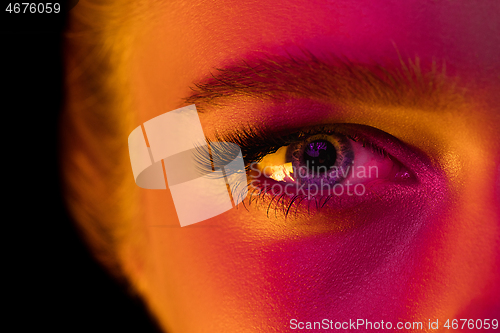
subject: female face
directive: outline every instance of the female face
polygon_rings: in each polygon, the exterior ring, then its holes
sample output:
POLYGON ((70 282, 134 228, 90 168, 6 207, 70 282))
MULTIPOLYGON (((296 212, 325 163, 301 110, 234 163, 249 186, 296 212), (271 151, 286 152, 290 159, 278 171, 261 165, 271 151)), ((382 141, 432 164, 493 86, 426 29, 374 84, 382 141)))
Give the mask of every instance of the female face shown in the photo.
MULTIPOLYGON (((307 326, 306 322, 361 322, 421 322, 424 330, 429 330, 429 320, 443 327, 447 319, 499 319, 500 218, 499 213, 500 152, 497 132, 500 127, 500 4, 493 1, 426 1, 353 0, 241 1, 162 1, 149 8, 156 18, 145 22, 133 49, 132 88, 138 125, 179 106, 186 97, 196 104, 205 136, 214 139, 216 132, 223 137, 239 137, 246 163, 256 162, 256 157, 276 153, 278 146, 293 146, 297 155, 283 154, 283 162, 303 163, 323 150, 337 158, 354 159, 353 166, 377 166, 382 173, 375 178, 350 180, 365 185, 363 194, 303 197, 293 202, 294 195, 278 196, 270 192, 247 197, 246 203, 210 219, 187 227, 179 227, 170 191, 141 190, 143 218, 138 222, 147 236, 137 254, 125 257, 132 279, 139 283, 143 296, 162 326, 170 332, 283 332, 307 326), (248 127, 260 129, 247 136, 240 134, 248 127), (190 88, 196 83, 204 83, 194 94, 190 88), (441 75, 444 62, 447 76, 441 75)), ((285 185, 274 176, 274 184, 285 185)), ((361 323, 360 331, 371 328, 361 323)))

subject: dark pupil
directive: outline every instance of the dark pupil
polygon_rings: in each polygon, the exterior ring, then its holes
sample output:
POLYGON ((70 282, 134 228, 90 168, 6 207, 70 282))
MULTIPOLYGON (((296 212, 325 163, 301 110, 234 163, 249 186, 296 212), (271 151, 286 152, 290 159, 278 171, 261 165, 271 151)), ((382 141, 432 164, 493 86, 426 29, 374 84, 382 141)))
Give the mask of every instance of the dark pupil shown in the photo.
POLYGON ((323 173, 329 170, 333 166, 335 165, 337 154, 335 147, 327 140, 317 140, 307 144, 304 154, 304 163, 307 168, 314 173, 323 173))

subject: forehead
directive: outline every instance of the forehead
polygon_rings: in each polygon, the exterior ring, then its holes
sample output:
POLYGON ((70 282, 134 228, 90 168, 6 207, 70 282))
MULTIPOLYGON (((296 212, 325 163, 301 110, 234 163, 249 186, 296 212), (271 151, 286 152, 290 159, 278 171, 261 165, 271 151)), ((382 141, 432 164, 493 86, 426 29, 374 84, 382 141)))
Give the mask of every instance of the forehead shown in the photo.
POLYGON ((424 62, 445 61, 449 73, 491 80, 496 87, 499 79, 500 63, 497 58, 500 51, 500 1, 459 1, 327 0, 288 1, 282 0, 247 1, 224 0, 191 2, 175 1, 153 7, 154 18, 140 27, 142 33, 136 50, 137 70, 144 81, 161 88, 165 97, 170 100, 185 96, 187 87, 202 76, 231 59, 245 58, 247 52, 266 51, 276 53, 293 52, 301 48, 320 54, 333 54, 337 56, 345 56, 354 61, 381 61, 398 59, 398 54, 406 58, 418 57, 424 62))
POLYGON ((496 1, 444 1, 342 0, 282 1, 278 0, 246 1, 225 0, 192 2, 188 7, 181 2, 175 2, 166 8, 159 8, 156 14, 160 18, 158 28, 166 30, 171 29, 182 34, 182 41, 197 49, 209 53, 216 53, 226 49, 236 48, 239 53, 243 48, 272 47, 277 43, 285 45, 289 43, 303 45, 312 49, 320 49, 355 57, 361 57, 368 52, 371 57, 394 50, 394 44, 403 51, 420 55, 463 59, 469 61, 488 61, 497 63, 500 46, 500 3, 496 1))

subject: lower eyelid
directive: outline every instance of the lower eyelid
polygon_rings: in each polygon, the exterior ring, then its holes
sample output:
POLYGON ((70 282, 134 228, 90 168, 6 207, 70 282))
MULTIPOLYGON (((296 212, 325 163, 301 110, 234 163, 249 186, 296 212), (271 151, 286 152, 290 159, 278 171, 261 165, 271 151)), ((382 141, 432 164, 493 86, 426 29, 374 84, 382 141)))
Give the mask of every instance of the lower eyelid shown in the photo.
MULTIPOLYGON (((368 216, 372 210, 379 212, 384 210, 376 207, 383 207, 387 205, 392 205, 402 200, 407 200, 413 197, 418 198, 422 196, 420 187, 411 182, 405 183, 395 183, 379 182, 379 183, 369 186, 364 194, 359 196, 355 195, 349 196, 346 192, 342 195, 319 196, 295 195, 288 196, 283 194, 273 194, 269 192, 257 192, 250 189, 247 198, 243 203, 247 210, 255 210, 267 215, 268 218, 273 218, 300 221, 305 221, 315 216, 322 217, 314 223, 316 224, 325 225, 330 225, 334 220, 337 225, 339 221, 343 221, 345 216, 350 216, 354 213, 359 214, 364 211, 368 216)), ((358 217, 356 223, 363 222, 358 217)))

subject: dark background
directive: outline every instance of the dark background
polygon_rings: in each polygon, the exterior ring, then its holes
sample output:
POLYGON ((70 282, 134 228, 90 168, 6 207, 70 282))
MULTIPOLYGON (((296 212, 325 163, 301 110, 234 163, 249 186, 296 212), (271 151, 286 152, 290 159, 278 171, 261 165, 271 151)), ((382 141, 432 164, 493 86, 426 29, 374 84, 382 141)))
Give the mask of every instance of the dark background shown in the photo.
POLYGON ((1 138, 3 193, 2 235, 3 245, 2 285, 4 293, 2 299, 2 331, 11 332, 43 331, 52 333, 61 332, 159 332, 140 301, 132 298, 95 262, 82 242, 64 206, 61 194, 57 158, 57 127, 64 95, 62 82, 63 74, 61 54, 61 34, 66 22, 66 13, 56 14, 15 14, 6 12, 8 1, 0 6, 1 70, 0 78, 2 95, 1 112, 1 138))

